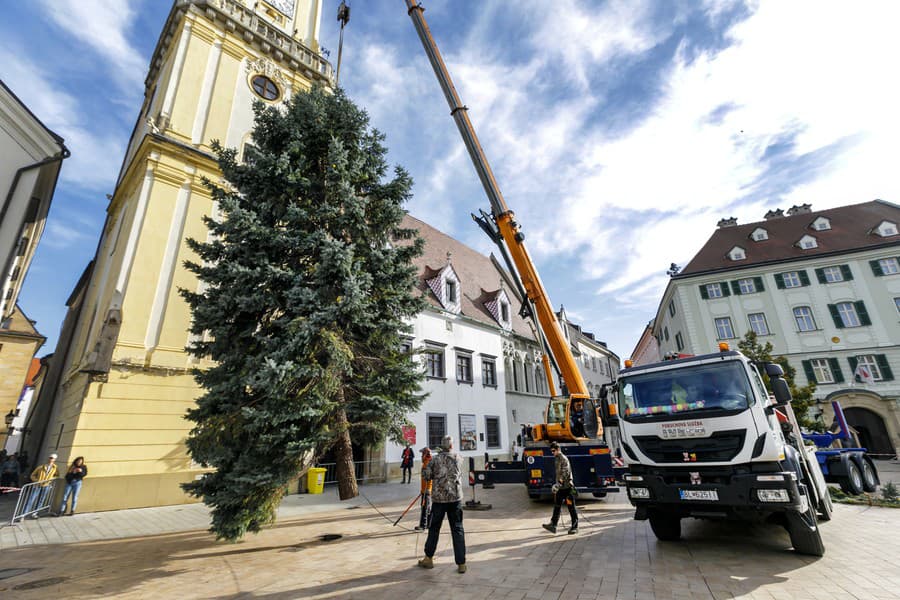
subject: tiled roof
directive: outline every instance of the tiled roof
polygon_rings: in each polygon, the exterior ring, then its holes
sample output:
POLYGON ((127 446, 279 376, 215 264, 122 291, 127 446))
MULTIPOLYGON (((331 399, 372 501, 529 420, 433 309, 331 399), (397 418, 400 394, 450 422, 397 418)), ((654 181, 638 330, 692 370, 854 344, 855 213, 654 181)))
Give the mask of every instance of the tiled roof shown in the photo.
POLYGON ((461 314, 476 321, 499 328, 499 324, 485 304, 496 299, 502 277, 506 278, 504 285, 511 302, 510 310, 513 332, 529 339, 534 339, 529 325, 518 313, 521 303, 513 289, 508 274, 502 273, 494 263, 491 256, 485 256, 420 220, 407 214, 403 222, 404 227, 416 229, 425 241, 424 254, 415 260, 418 270, 416 287, 433 307, 444 309, 428 285, 426 280, 432 278, 446 266, 448 252, 454 270, 460 280, 461 314))
POLYGON ((871 231, 886 219, 900 226, 900 206, 880 200, 818 211, 814 211, 740 225, 721 227, 715 231, 706 243, 675 279, 712 271, 742 269, 749 266, 775 262, 782 262, 863 249, 900 244, 900 235, 883 237, 871 231), (802 249, 795 244, 806 234, 816 237, 818 248, 802 249), (817 232, 810 226, 820 216, 828 217, 831 229, 817 232), (745 249, 746 259, 734 261, 727 258, 727 254, 735 245, 745 249), (751 239, 750 234, 759 227, 767 231, 769 239, 757 242, 751 239))

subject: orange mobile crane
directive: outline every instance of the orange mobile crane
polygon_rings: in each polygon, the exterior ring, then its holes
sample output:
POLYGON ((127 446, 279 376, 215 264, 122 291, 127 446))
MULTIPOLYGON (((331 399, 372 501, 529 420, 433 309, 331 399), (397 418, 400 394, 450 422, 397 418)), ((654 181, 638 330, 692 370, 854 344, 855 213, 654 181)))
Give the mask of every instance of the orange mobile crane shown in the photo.
POLYGON ((450 110, 490 202, 491 212, 472 216, 475 221, 497 245, 524 302, 520 314, 534 322, 538 338, 544 350, 542 361, 550 395, 544 422, 530 427, 526 433, 523 465, 530 494, 535 498, 553 483, 553 470, 544 466, 550 454, 547 447, 551 440, 563 444, 563 451, 571 460, 578 491, 589 491, 597 495, 605 495, 609 484, 614 482, 608 447, 602 440, 602 423, 608 416, 609 405, 591 398, 541 280, 525 246, 525 237, 511 209, 507 206, 463 104, 457 92, 423 15, 424 9, 416 0, 406 0, 407 9, 449 105, 450 110), (557 395, 551 369, 556 370, 562 385, 561 395, 557 395))

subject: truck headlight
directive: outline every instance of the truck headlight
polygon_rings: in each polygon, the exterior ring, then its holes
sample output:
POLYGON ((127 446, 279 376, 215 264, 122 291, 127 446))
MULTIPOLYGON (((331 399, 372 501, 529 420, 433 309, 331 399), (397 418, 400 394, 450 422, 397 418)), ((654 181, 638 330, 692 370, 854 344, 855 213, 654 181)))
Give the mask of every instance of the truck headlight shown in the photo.
POLYGON ((788 491, 784 489, 757 489, 757 498, 762 502, 778 502, 785 503, 790 501, 790 497, 788 491))
POLYGON ((631 498, 642 499, 650 499, 650 489, 643 487, 629 487, 628 490, 629 495, 631 498))

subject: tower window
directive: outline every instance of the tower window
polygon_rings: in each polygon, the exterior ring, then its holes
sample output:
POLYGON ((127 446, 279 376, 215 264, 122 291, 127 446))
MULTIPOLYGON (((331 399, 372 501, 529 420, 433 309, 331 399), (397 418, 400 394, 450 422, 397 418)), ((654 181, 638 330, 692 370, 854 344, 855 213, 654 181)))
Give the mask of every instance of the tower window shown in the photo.
POLYGON ((277 99, 280 95, 280 91, 274 81, 263 75, 255 75, 251 81, 251 86, 254 92, 260 97, 266 100, 272 101, 277 99))

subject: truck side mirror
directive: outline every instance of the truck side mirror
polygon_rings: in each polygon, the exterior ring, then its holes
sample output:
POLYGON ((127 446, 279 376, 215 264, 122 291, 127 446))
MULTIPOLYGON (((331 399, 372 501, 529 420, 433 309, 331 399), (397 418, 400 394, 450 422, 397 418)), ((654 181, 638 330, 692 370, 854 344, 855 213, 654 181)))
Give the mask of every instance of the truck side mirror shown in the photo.
POLYGON ((599 398, 602 400, 606 400, 608 396, 608 390, 607 385, 609 384, 602 384, 599 391, 599 398))
POLYGON ((774 363, 765 363, 765 372, 768 377, 773 378, 780 378, 784 376, 784 372, 780 364, 774 363))
POLYGON ((785 380, 780 377, 770 377, 770 380, 775 398, 778 405, 785 405, 790 403, 792 398, 788 384, 785 380))
POLYGON ((606 402, 604 397, 599 403, 601 422, 605 427, 617 426, 619 419, 615 405, 612 405, 606 402))

